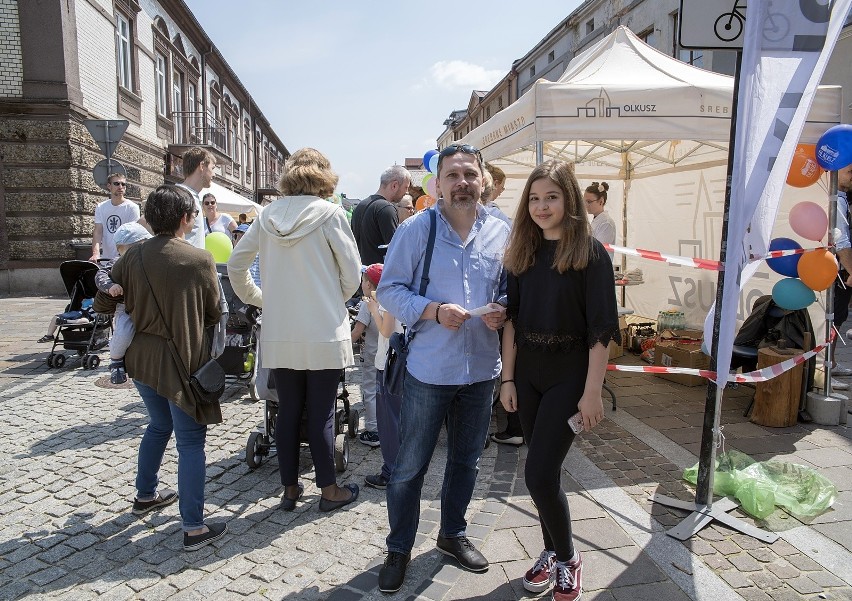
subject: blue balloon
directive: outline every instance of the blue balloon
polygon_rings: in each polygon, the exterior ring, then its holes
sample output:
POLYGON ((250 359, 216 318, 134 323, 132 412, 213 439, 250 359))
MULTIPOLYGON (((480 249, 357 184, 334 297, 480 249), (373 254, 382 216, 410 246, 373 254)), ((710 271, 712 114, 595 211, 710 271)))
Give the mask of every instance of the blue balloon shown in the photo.
POLYGON ((797 310, 806 308, 816 300, 816 296, 813 290, 809 288, 800 280, 796 278, 785 278, 776 283, 773 287, 772 294, 772 299, 776 304, 784 309, 791 310, 797 310))
MULTIPOLYGON (((794 254, 776 258, 771 258, 766 261, 768 266, 775 272, 788 277, 798 278, 798 263, 802 254, 794 254)), ((776 238, 770 241, 769 251, 799 249, 803 248, 796 241, 788 238, 776 238)))
POLYGON ((840 124, 829 129, 820 137, 816 147, 816 160, 822 168, 829 171, 835 171, 843 168, 852 163, 852 125, 846 124, 840 124))
POLYGON ((438 151, 433 149, 426 152, 423 157, 423 163, 424 167, 428 169, 429 165, 429 163, 432 157, 438 154, 438 151))

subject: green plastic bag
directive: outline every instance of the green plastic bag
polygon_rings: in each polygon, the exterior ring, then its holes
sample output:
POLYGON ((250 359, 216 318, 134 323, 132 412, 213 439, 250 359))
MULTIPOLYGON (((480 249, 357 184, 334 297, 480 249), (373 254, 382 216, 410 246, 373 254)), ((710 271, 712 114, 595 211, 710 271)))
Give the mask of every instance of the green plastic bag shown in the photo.
MULTIPOLYGON (((829 480, 811 468, 795 464, 775 461, 755 462, 748 456, 735 450, 721 454, 717 460, 714 476, 714 492, 719 495, 736 497, 745 511, 756 518, 763 519, 773 512, 776 506, 783 508, 798 518, 810 518, 818 516, 830 508, 837 496, 837 489, 829 480)), ((684 471, 683 478, 694 485, 697 481, 698 464, 684 471)))

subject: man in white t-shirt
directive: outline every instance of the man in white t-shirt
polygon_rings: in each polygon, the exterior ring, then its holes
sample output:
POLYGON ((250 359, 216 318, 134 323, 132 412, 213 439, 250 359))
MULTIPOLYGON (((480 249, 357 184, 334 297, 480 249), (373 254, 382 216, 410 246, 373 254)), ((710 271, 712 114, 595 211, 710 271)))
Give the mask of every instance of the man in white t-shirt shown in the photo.
POLYGON ((110 199, 97 205, 95 212, 95 225, 92 240, 92 254, 89 260, 95 262, 99 259, 113 259, 117 257, 118 253, 114 240, 114 234, 121 225, 137 221, 140 215, 139 207, 136 203, 125 198, 127 186, 126 177, 118 172, 108 175, 107 184, 110 194, 110 199))
POLYGON ((184 238, 193 245, 199 248, 205 248, 205 237, 204 214, 202 210, 202 203, 199 194, 202 189, 209 188, 214 176, 217 163, 216 158, 210 151, 200 147, 193 147, 184 152, 182 159, 182 165, 185 176, 184 182, 177 185, 187 190, 193 196, 197 212, 192 232, 184 238))

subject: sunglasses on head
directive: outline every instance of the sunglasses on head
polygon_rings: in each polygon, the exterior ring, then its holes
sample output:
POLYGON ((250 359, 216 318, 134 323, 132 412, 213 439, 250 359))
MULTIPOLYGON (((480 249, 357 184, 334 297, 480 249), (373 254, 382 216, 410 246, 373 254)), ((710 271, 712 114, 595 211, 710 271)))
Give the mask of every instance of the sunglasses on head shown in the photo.
POLYGON ((447 156, 451 156, 459 152, 476 156, 481 162, 482 160, 481 153, 479 149, 471 145, 463 144, 453 144, 448 146, 439 153, 439 157, 442 158, 447 156))

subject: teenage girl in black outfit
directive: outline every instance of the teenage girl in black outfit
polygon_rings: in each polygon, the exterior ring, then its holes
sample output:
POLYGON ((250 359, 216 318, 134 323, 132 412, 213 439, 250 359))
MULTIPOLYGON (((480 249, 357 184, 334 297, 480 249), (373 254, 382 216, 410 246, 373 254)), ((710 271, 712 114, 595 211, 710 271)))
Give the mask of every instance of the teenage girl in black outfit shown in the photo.
POLYGON ((554 584, 552 598, 556 601, 575 601, 582 591, 582 561, 573 544, 568 503, 560 484, 561 466, 575 437, 567 422, 579 410, 586 432, 603 420, 602 390, 610 340, 620 341, 612 263, 603 246, 592 237, 581 192, 570 164, 551 160, 537 167, 530 175, 519 205, 504 261, 508 272, 508 316, 503 335, 503 375, 500 398, 505 410, 518 413, 528 450, 524 479, 539 513, 545 549, 533 567, 524 576, 524 587, 533 592, 542 592, 554 584))

